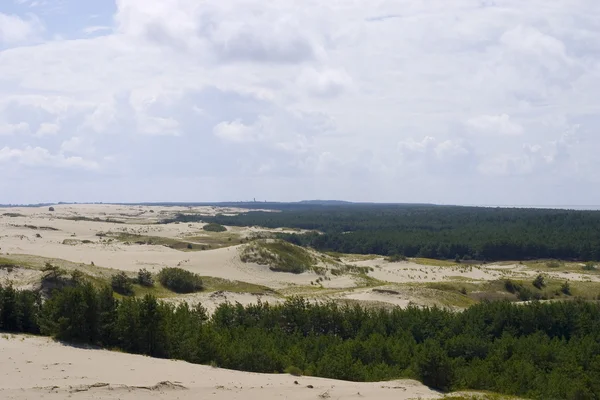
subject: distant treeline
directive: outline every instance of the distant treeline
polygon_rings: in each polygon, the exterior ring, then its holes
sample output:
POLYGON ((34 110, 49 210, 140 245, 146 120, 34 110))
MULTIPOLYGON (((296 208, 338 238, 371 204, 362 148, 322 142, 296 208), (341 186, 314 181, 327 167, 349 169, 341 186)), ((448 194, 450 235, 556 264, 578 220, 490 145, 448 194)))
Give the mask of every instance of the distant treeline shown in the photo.
POLYGON ((42 302, 36 293, 16 291, 10 287, 0 288, 0 330, 15 332, 43 333, 61 340, 93 344, 124 351, 254 372, 286 372, 355 381, 375 381, 406 377, 419 379, 431 387, 443 390, 478 389, 542 399, 599 399, 600 390, 600 305, 580 301, 517 305, 503 302, 479 304, 459 313, 444 310, 412 307, 387 311, 329 304, 315 305, 296 298, 275 306, 260 304, 247 306, 223 304, 210 317, 201 306, 191 308, 185 303, 176 306, 159 301, 152 297, 115 299, 110 288, 98 290, 88 283, 55 291, 49 300, 42 302))
POLYGON ((324 233, 292 234, 280 235, 286 240, 299 245, 308 246, 323 251, 366 254, 397 255, 446 259, 463 258, 482 260, 511 260, 548 258, 582 260, 600 260, 600 211, 499 208, 413 205, 372 205, 351 204, 326 206, 320 205, 304 205, 302 209, 286 209, 276 212, 255 211, 233 216, 218 215, 213 217, 184 214, 178 215, 173 221, 188 222, 200 220, 226 225, 243 226, 284 227, 319 231, 324 233))

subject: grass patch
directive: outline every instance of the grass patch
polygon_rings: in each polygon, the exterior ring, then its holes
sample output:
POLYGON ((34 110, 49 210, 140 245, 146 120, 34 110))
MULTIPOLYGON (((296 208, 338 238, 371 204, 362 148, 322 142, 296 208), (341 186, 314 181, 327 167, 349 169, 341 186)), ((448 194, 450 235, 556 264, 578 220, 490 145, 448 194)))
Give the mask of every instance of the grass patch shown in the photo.
POLYGON ((326 253, 328 254, 335 258, 342 258, 347 262, 354 262, 369 261, 381 258, 382 256, 370 254, 346 254, 331 252, 333 253, 326 253))
POLYGON ((172 238, 125 233, 121 233, 117 234, 107 233, 106 236, 111 237, 125 244, 154 245, 163 246, 182 251, 199 251, 205 249, 197 243, 193 243, 172 238))
POLYGON ((447 267, 453 267, 460 266, 462 265, 453 261, 444 260, 440 260, 427 258, 414 258, 410 260, 417 264, 422 265, 434 266, 447 267))
POLYGON ((186 237, 185 240, 189 241, 199 245, 201 249, 205 249, 203 250, 222 248, 227 247, 234 246, 247 242, 238 234, 228 231, 224 232, 206 232, 206 235, 199 235, 186 237))
POLYGON ((237 293, 264 294, 272 294, 277 295, 278 293, 274 290, 265 286, 240 281, 236 281, 213 277, 203 276, 202 279, 205 287, 205 291, 211 292, 222 291, 237 293))
POLYGON ((69 220, 73 221, 77 221, 98 222, 102 222, 120 224, 125 224, 125 222, 123 221, 116 220, 109 218, 104 219, 104 220, 98 217, 90 218, 91 217, 79 216, 74 216, 70 217, 61 217, 61 219, 69 220))
POLYGON ((11 218, 18 217, 25 217, 25 215, 18 213, 13 213, 9 212, 7 213, 3 213, 2 216, 9 217, 13 217, 11 218))
POLYGON ((203 228, 204 231, 213 232, 223 232, 227 231, 227 228, 225 226, 215 223, 211 223, 204 225, 203 228))
POLYGON ((447 395, 442 398, 444 400, 519 400, 521 399, 516 397, 494 393, 486 392, 467 392, 469 393, 462 392, 457 393, 453 394, 452 393, 447 395))
POLYGON ((134 296, 139 297, 143 297, 149 294, 154 296, 158 298, 164 298, 173 297, 177 295, 177 294, 171 291, 167 288, 163 286, 160 282, 155 282, 153 286, 143 286, 134 282, 133 287, 134 296))
POLYGON ((93 241, 85 239, 83 240, 76 239, 72 239, 66 238, 68 239, 64 239, 62 243, 64 245, 70 245, 74 246, 75 245, 86 244, 90 244, 94 243, 93 241))
POLYGON ((316 261, 306 249, 280 240, 268 241, 264 240, 260 240, 248 244, 243 250, 240 257, 243 262, 251 262, 263 265, 268 265, 272 271, 294 273, 298 274, 310 270, 316 266, 316 261))

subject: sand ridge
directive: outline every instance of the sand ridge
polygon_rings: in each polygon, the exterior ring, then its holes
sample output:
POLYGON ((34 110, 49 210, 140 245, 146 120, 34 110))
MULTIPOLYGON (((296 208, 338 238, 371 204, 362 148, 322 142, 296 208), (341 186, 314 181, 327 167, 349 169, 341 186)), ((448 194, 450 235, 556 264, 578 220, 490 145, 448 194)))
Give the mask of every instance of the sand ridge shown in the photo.
POLYGON ((0 336, 0 353, 4 359, 0 366, 0 398, 8 400, 42 399, 140 399, 242 399, 246 400, 281 399, 356 399, 360 398, 377 399, 437 399, 443 396, 416 381, 410 380, 370 383, 357 383, 310 377, 297 377, 285 374, 260 374, 228 370, 178 361, 158 359, 91 348, 64 345, 47 338, 5 334, 0 336))

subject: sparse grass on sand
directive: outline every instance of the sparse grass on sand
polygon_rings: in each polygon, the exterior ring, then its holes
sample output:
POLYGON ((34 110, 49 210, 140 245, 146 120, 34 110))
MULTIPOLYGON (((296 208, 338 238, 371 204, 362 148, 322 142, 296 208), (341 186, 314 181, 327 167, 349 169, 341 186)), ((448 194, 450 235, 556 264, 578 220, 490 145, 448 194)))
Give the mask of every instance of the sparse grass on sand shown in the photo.
POLYGON ((214 249, 235 246, 247 242, 239 234, 231 231, 215 232, 205 231, 202 235, 198 235, 185 237, 185 240, 199 245, 201 249, 214 249))
POLYGON ((257 240, 247 245, 242 251, 239 258, 244 262, 253 262, 262 265, 268 265, 271 270, 279 272, 301 273, 309 270, 316 266, 316 261, 309 251, 301 247, 279 240, 257 240))
POLYGON ((172 238, 155 236, 126 233, 121 233, 115 234, 111 233, 107 233, 106 236, 117 240, 126 244, 151 245, 163 246, 182 251, 196 251, 207 250, 203 246, 199 244, 172 238))
POLYGON ((422 265, 434 266, 447 267, 452 267, 461 266, 462 264, 453 261, 441 260, 425 258, 413 258, 408 261, 412 261, 417 264, 422 265))
POLYGON ((446 400, 520 400, 521 398, 511 396, 507 395, 503 395, 495 393, 485 392, 459 392, 455 393, 451 393, 446 395, 441 399, 446 400))
POLYGON ((563 271, 582 273, 580 274, 600 275, 600 268, 596 267, 594 263, 574 262, 567 262, 555 260, 539 260, 535 261, 520 262, 520 264, 530 269, 547 272, 565 272, 563 271), (589 267, 585 268, 587 264, 589 267))
POLYGON ((274 295, 278 293, 274 290, 265 286, 239 281, 229 280, 221 278, 203 276, 202 279, 204 283, 206 292, 211 292, 222 291, 236 293, 265 294, 270 294, 274 295))

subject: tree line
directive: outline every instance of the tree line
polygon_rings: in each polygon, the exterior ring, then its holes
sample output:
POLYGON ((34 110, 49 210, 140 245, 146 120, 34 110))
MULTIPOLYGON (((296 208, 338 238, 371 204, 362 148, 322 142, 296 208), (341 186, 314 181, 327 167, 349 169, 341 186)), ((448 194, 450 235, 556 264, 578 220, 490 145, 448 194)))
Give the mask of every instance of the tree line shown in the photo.
POLYGON ((252 372, 286 372, 355 381, 378 381, 404 377, 415 378, 434 388, 442 390, 477 389, 542 399, 599 399, 600 392, 600 304, 578 301, 516 305, 504 302, 481 303, 459 313, 437 308, 375 309, 329 303, 312 305, 302 298, 293 298, 280 305, 257 304, 245 306, 238 304, 223 304, 210 316, 201 305, 191 307, 184 303, 176 305, 159 301, 153 297, 116 299, 109 287, 97 289, 87 282, 55 291, 44 303, 35 292, 14 290, 11 286, 0 288, 0 329, 5 331, 39 333, 67 341, 87 343, 157 357, 170 358, 252 372))
POLYGON ((236 215, 201 216, 190 214, 182 214, 167 222, 189 222, 198 220, 226 225, 241 226, 260 226, 270 228, 287 227, 314 231, 316 232, 283 234, 279 237, 298 245, 313 247, 318 250, 346 253, 393 255, 447 259, 459 258, 491 261, 551 258, 588 261, 600 259, 600 211, 466 207, 455 206, 351 204, 325 206, 321 205, 305 206, 301 208, 284 208, 279 212, 253 211, 236 215))

